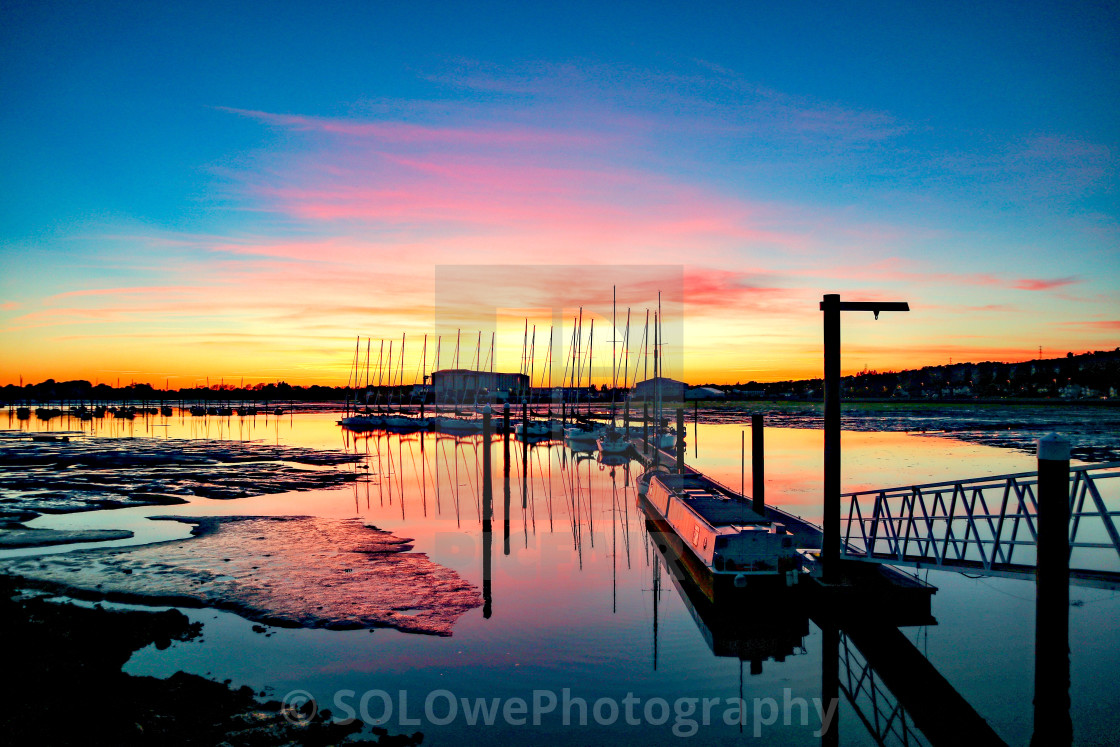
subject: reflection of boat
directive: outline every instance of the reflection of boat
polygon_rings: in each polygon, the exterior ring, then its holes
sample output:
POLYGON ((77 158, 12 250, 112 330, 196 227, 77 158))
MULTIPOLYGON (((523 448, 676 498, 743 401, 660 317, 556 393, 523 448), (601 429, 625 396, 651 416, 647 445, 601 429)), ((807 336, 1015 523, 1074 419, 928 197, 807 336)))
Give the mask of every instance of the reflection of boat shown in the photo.
POLYGON ((675 587, 710 649, 716 656, 737 658, 750 661, 752 674, 760 674, 762 662, 768 658, 781 663, 788 656, 805 653, 804 640, 809 631, 807 610, 795 599, 780 589, 743 590, 732 604, 714 604, 690 578, 680 555, 674 552, 660 531, 653 530, 650 535, 664 559, 666 569, 675 587), (747 602, 752 609, 765 610, 765 614, 742 614, 747 602))
POLYGON ((623 436, 622 432, 612 427, 607 430, 597 441, 598 448, 604 456, 621 456, 629 452, 631 447, 629 441, 623 436))
POLYGON ((665 471, 651 470, 643 475, 644 491, 639 486, 639 500, 644 510, 679 556, 694 580, 712 601, 737 588, 762 585, 791 585, 797 582, 800 572, 800 557, 791 534, 782 525, 754 512, 750 503, 742 496, 697 473, 671 474, 665 471))
POLYGON ((627 465, 630 460, 628 456, 622 455, 609 454, 600 452, 597 462, 602 465, 614 467, 627 465))

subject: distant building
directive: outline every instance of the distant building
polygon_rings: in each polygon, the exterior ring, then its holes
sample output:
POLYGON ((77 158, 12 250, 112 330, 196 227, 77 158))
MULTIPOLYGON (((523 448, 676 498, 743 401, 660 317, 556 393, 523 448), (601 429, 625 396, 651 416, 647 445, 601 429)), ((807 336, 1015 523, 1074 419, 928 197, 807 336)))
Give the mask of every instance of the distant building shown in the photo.
POLYGON ((557 387, 532 387, 531 402, 546 402, 551 401, 556 403, 565 402, 573 403, 578 402, 585 402, 600 399, 601 395, 587 386, 581 387, 555 386, 557 387))
POLYGON ((726 395, 722 390, 711 387, 694 387, 687 390, 685 397, 688 400, 706 400, 725 399, 726 395))
POLYGON ((683 401, 688 386, 683 382, 663 377, 660 377, 639 382, 633 386, 631 399, 648 400, 654 400, 658 395, 658 382, 660 382, 660 395, 663 401, 683 401))
POLYGON ((462 369, 434 371, 431 375, 431 380, 436 402, 443 403, 469 403, 477 401, 518 401, 529 392, 529 378, 526 374, 476 371, 462 369))

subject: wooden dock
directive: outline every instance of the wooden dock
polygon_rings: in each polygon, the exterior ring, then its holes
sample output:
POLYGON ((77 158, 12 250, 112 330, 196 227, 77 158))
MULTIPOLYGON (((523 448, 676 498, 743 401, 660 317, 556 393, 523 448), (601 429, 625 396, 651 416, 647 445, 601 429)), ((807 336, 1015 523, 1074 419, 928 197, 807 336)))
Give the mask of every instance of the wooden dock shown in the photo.
MULTIPOLYGON (((782 525, 793 534, 795 545, 801 550, 805 572, 792 592, 813 611, 827 612, 830 616, 841 615, 846 621, 873 620, 900 626, 923 625, 936 623, 931 613, 931 598, 937 588, 916 577, 890 565, 865 563, 860 561, 842 561, 832 579, 824 580, 820 559, 820 551, 823 544, 823 532, 820 527, 798 516, 771 505, 765 505, 766 518, 782 525)), ((639 462, 647 469, 657 464, 673 472, 677 467, 677 454, 673 451, 649 446, 648 452, 641 437, 632 437, 631 442, 639 462)), ((684 472, 700 474, 694 468, 684 465, 684 472)), ((654 530, 663 532, 664 528, 654 523, 654 530)), ((737 495, 739 491, 723 486, 727 490, 737 495)), ((750 496, 742 495, 749 502, 750 496)))

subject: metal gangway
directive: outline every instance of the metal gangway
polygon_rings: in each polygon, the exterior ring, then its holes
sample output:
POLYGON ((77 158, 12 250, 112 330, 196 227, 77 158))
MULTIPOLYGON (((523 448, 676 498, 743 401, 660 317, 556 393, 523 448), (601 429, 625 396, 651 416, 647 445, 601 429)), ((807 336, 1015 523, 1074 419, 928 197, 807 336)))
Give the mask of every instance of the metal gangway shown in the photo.
MULTIPOLYGON (((841 556, 856 560, 1002 575, 1034 574, 1037 533, 1037 471, 846 493, 841 505, 847 504, 847 518, 842 523, 841 556)), ((1074 584, 1120 588, 1120 479, 1120 461, 1070 467, 1070 580, 1074 584)))

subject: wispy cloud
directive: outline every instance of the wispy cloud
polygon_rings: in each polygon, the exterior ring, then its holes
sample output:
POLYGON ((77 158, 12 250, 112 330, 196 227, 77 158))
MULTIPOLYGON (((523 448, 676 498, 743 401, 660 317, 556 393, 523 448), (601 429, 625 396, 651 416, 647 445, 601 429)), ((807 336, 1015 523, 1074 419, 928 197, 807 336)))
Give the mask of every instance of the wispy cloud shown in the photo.
POLYGON ((1011 282, 1011 287, 1020 290, 1040 291, 1049 290, 1066 286, 1081 282, 1081 278, 1074 276, 1069 277, 1057 278, 1027 278, 1016 280, 1011 282))

